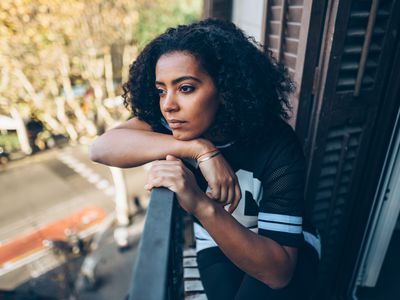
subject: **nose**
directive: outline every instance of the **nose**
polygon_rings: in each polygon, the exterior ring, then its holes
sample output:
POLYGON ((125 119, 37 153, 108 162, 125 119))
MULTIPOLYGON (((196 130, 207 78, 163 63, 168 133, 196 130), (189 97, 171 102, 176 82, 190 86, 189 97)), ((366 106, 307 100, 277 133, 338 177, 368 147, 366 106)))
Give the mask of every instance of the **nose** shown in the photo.
POLYGON ((172 93, 167 93, 164 98, 161 98, 161 107, 163 111, 168 112, 177 111, 179 110, 179 106, 175 94, 171 92, 172 93))

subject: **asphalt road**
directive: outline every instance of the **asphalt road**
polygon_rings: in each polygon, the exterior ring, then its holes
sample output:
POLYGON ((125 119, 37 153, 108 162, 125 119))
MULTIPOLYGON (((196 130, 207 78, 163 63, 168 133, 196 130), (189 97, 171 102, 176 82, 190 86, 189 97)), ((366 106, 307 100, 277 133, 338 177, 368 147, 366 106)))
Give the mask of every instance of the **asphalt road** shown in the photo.
MULTIPOLYGON (((95 232, 97 227, 114 209, 115 190, 109 168, 92 162, 88 159, 88 147, 83 145, 47 151, 9 164, 4 168, 0 169, 0 240, 0 290, 11 290, 34 277, 38 277, 58 266, 53 257, 48 254, 40 243, 47 238, 63 236, 64 232, 72 226, 76 231, 95 232), (37 265, 41 259, 39 271, 37 265)), ((124 169, 129 198, 139 196, 145 207, 147 196, 143 188, 145 177, 144 168, 124 169)))

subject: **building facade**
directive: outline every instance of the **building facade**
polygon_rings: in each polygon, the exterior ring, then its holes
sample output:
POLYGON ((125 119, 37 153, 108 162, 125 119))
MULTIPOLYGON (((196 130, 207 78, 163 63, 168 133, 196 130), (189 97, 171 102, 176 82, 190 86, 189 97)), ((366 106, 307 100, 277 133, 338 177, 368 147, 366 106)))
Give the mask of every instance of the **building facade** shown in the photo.
POLYGON ((395 299, 400 293, 400 287, 387 287, 382 282, 384 276, 397 276, 385 273, 384 262, 390 260, 391 247, 400 239, 400 228, 398 219, 400 207, 400 153, 400 111, 400 42, 398 30, 400 26, 400 0, 394 0, 249 0, 206 0, 204 8, 205 16, 230 20, 254 37, 280 61, 286 65, 297 86, 297 90, 292 99, 294 114, 291 123, 303 144, 308 163, 306 194, 306 211, 321 233, 323 258, 321 263, 317 299, 386 299, 380 290, 392 291, 391 299, 395 299), (375 294, 377 298, 368 298, 375 294))

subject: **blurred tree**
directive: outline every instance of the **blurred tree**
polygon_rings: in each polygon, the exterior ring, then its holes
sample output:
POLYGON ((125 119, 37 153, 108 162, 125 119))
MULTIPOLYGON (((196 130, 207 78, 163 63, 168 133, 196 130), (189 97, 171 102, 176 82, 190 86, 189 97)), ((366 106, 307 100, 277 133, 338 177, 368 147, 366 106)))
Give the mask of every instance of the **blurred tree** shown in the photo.
POLYGON ((24 116, 33 111, 54 133, 66 133, 72 140, 76 140, 81 136, 94 136, 102 128, 110 127, 117 121, 127 117, 120 108, 105 108, 104 99, 115 99, 120 92, 120 82, 126 79, 129 65, 137 53, 148 41, 168 27, 189 22, 201 16, 202 0, 177 0, 173 1, 151 0, 87 0, 0 0, 0 106, 2 110, 10 111, 11 107, 18 109, 24 116))

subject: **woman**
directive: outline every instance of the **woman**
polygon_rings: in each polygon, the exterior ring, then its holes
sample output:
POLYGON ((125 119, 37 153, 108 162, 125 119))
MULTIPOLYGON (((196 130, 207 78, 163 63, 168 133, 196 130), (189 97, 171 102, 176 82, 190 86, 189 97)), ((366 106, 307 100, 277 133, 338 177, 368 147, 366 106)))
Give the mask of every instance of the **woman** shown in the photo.
POLYGON ((148 44, 131 66, 128 81, 124 86, 124 102, 132 107, 134 118, 102 135, 92 145, 91 156, 94 161, 120 167, 132 167, 153 161, 145 188, 166 187, 175 193, 181 206, 195 217, 196 250, 200 274, 208 299, 308 299, 315 283, 319 252, 319 240, 303 217, 305 161, 301 146, 290 126, 285 122, 289 117, 287 111, 290 107, 288 98, 293 86, 284 68, 232 23, 208 19, 190 25, 171 28, 148 44))

